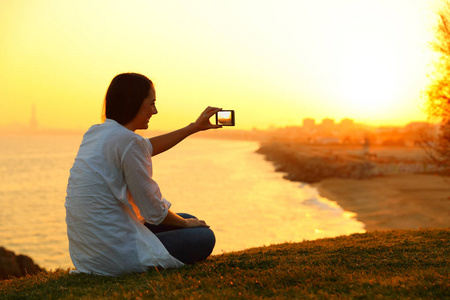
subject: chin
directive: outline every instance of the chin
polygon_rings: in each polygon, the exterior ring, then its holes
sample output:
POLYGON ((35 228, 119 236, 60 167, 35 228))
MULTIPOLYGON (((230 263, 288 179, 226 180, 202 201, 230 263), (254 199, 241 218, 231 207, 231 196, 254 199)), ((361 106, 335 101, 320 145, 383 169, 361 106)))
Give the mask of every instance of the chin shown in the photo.
POLYGON ((136 127, 135 131, 136 130, 144 130, 148 129, 148 124, 144 125, 143 125, 136 127))

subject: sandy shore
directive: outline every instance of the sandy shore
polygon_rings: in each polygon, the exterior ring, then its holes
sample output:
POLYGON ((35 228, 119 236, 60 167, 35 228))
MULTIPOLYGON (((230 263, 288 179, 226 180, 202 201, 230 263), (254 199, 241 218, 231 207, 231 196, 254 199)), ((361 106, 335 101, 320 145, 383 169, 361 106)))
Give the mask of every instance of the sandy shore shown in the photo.
POLYGON ((319 192, 322 196, 338 203, 344 210, 353 212, 357 214, 356 218, 365 224, 366 231, 398 229, 412 229, 444 227, 450 227, 450 177, 446 176, 418 174, 410 174, 406 175, 394 175, 364 179, 349 179, 335 178, 325 179, 313 185, 318 188, 319 192))
POLYGON ((343 209, 357 214, 356 218, 366 225, 366 230, 370 231, 379 230, 402 229, 439 228, 450 227, 450 176, 445 176, 440 166, 427 162, 425 152, 420 147, 401 147, 375 146, 370 148, 370 156, 365 155, 359 145, 313 145, 290 142, 270 142, 262 143, 258 153, 265 155, 266 159, 273 162, 278 170, 286 173, 285 178, 295 181, 306 182, 316 186, 322 196, 338 203, 343 209))

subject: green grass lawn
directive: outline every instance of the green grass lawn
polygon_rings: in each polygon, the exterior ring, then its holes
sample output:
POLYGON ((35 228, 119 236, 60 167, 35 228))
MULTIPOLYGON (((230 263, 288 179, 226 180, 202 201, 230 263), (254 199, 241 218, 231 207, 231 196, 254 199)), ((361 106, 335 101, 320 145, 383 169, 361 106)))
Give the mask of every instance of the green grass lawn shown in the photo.
POLYGON ((333 299, 450 299, 449 261, 450 237, 450 229, 391 231, 376 232, 294 243, 288 243, 213 256, 205 262, 179 269, 161 270, 153 269, 146 273, 125 275, 120 277, 105 277, 89 275, 69 275, 67 270, 58 270, 24 278, 7 280, 0 283, 0 298, 11 299, 27 298, 32 299, 146 299, 258 299, 262 298, 333 299))

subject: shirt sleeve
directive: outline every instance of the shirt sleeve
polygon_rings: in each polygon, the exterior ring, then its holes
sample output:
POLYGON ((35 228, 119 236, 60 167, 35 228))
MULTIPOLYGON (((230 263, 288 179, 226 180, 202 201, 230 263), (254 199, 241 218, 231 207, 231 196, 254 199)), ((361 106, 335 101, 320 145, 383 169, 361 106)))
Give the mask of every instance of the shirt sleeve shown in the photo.
POLYGON ((166 217, 171 204, 163 198, 158 185, 152 178, 152 163, 151 158, 152 148, 149 140, 145 139, 135 139, 130 144, 122 157, 122 167, 127 186, 131 194, 135 204, 139 210, 139 214, 149 223, 157 225, 161 223, 166 217))

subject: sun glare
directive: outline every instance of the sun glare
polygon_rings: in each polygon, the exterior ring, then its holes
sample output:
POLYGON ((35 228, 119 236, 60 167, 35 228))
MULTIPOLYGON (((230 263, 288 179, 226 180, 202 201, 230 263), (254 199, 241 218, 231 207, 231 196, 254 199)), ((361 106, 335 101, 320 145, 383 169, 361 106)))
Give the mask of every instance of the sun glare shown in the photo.
POLYGON ((394 108, 396 102, 399 98, 399 91, 402 87, 401 80, 402 80, 401 67, 395 59, 398 53, 393 52, 389 52, 385 44, 379 41, 369 41, 359 40, 360 45, 349 44, 348 52, 344 55, 340 61, 337 69, 339 74, 336 77, 336 88, 337 96, 349 114, 361 114, 365 117, 371 118, 375 118, 390 108, 394 108))
POLYGON ((398 1, 359 1, 347 6, 343 6, 338 9, 332 21, 334 25, 330 35, 332 39, 330 45, 333 49, 333 58, 329 69, 333 74, 334 80, 333 89, 336 101, 349 116, 368 121, 378 121, 386 119, 393 113, 398 116, 405 111, 404 105, 414 105, 419 98, 420 90, 425 85, 427 57, 425 47, 419 48, 418 44, 426 45, 428 36, 423 16, 420 15, 416 2, 412 1, 407 6, 405 2, 400 5, 398 1), (397 13, 404 10, 404 14, 397 13))

